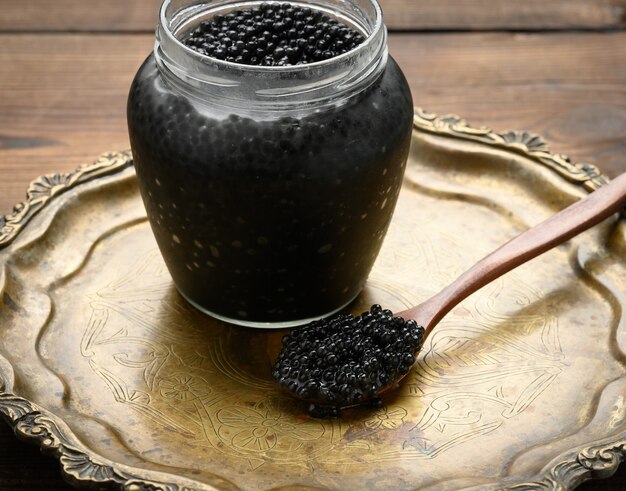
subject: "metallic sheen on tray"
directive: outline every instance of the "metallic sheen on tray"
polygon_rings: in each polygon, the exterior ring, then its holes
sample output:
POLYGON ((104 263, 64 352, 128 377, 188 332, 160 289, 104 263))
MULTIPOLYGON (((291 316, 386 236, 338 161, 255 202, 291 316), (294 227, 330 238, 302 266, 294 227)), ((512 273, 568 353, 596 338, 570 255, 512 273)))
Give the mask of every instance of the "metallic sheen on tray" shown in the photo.
MULTIPOLYGON (((220 323, 190 308, 175 290, 149 228, 128 154, 112 154, 73 173, 40 178, 31 185, 28 199, 0 221, 0 412, 21 438, 30 439, 57 456, 68 479, 95 487, 112 482, 129 489, 267 490, 281 488, 400 490, 455 488, 503 489, 573 487, 587 478, 610 475, 619 463, 626 440, 623 313, 626 300, 626 221, 607 223, 530 263, 462 302, 429 338, 401 391, 384 398, 384 408, 348 410, 340 420, 320 421, 303 416, 303 408, 279 391, 270 374, 283 332, 249 330, 220 323)), ((377 302, 396 310, 422 301, 495 246, 606 182, 594 167, 574 164, 551 153, 540 139, 524 133, 499 133, 469 127, 458 118, 430 115, 417 110, 411 152, 396 214, 372 275, 353 310, 357 313, 377 302)))

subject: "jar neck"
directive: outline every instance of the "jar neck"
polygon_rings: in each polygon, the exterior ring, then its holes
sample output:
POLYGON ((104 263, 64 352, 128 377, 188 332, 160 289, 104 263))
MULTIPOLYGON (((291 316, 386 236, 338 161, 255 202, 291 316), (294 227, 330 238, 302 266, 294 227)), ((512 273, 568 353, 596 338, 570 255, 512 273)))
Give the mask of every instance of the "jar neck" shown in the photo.
POLYGON ((161 73, 166 80, 187 95, 206 103, 262 111, 285 111, 340 104, 366 89, 380 76, 387 62, 387 34, 382 19, 382 12, 375 0, 315 0, 307 3, 295 2, 291 3, 316 9, 363 33, 367 39, 354 49, 337 57, 314 63, 284 67, 243 65, 204 56, 183 44, 179 39, 204 20, 216 14, 260 5, 262 1, 238 2, 231 0, 165 0, 161 9, 154 51, 156 61, 161 73))

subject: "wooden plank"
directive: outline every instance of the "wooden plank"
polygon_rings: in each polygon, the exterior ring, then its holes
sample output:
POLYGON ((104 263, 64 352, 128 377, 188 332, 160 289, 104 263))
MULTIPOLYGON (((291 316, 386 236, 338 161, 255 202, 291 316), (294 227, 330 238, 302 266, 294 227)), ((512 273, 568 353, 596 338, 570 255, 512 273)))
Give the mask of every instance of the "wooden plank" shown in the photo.
POLYGON ((384 12, 385 20, 390 29, 403 30, 531 30, 604 29, 622 29, 626 27, 626 0, 435 0, 379 0, 384 12))
MULTIPOLYGON (((390 49, 409 78, 415 104, 434 112, 460 114, 474 124, 491 126, 499 130, 528 129, 545 136, 556 151, 570 154, 574 159, 596 162, 613 175, 626 169, 626 63, 626 33, 594 34, 535 34, 477 33, 473 34, 397 34, 390 37, 390 49)), ((124 103, 134 73, 152 47, 152 35, 21 35, 0 37, 0 147, 0 210, 7 210, 22 197, 29 181, 44 172, 68 171, 106 151, 128 148, 124 103)))
POLYGON ((4 35, 0 36, 0 84, 0 164, 2 171, 0 178, 0 202, 3 210, 8 211, 10 204, 22 199, 28 182, 42 173, 72 170, 81 163, 91 161, 99 154, 110 149, 121 149, 129 147, 125 117, 125 101, 133 75, 152 48, 153 39, 152 35, 4 35))
POLYGON ((162 0, 57 0, 53 1, 43 0, 0 0, 0 32, 43 31, 105 32, 110 31, 137 31, 154 32, 157 23, 158 13, 162 0))
MULTIPOLYGON (((624 29, 626 25, 626 0, 429 0, 380 0, 385 16, 385 21, 391 30, 509 30, 624 29)), ((110 31, 138 31, 153 32, 156 24, 158 10, 161 0, 106 0, 57 0, 53 2, 46 0, 0 0, 0 32, 39 31, 75 31, 79 32, 110 31)))

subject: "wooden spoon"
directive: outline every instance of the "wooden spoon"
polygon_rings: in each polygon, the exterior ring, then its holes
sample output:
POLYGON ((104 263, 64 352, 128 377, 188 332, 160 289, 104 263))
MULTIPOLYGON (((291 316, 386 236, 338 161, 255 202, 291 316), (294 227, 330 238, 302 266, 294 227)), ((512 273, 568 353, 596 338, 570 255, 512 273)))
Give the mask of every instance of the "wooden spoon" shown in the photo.
POLYGON ((283 340, 283 346, 273 373, 279 383, 295 396, 310 403, 309 412, 316 417, 336 416, 341 408, 370 402, 379 403, 382 394, 397 387, 399 382, 409 371, 424 340, 447 313, 468 296, 508 272, 597 224, 626 206, 626 172, 593 193, 512 239, 475 264, 447 287, 421 304, 393 315, 389 311, 377 306, 357 317, 344 314, 331 317, 291 331, 283 340))

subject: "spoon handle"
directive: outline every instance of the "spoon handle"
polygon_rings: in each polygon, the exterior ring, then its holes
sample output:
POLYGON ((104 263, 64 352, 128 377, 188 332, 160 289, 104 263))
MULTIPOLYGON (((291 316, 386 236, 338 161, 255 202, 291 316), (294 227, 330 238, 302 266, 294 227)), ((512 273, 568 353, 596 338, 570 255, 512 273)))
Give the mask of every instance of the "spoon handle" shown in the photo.
POLYGON ((623 209, 626 205, 626 172, 619 176, 587 197, 573 204, 539 224, 527 230, 503 245, 482 259, 460 276, 451 284, 440 292, 421 304, 396 315, 409 319, 414 319, 426 329, 425 336, 454 307, 468 296, 492 281, 520 265, 575 236, 623 209))

